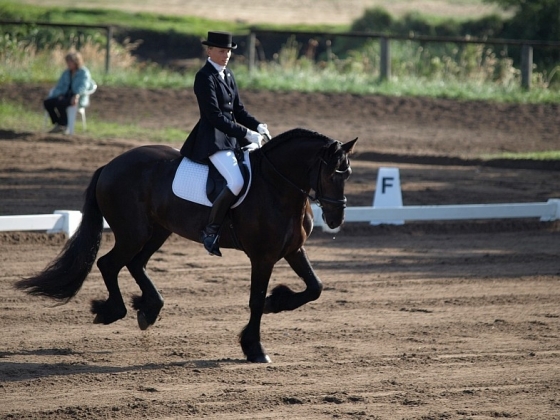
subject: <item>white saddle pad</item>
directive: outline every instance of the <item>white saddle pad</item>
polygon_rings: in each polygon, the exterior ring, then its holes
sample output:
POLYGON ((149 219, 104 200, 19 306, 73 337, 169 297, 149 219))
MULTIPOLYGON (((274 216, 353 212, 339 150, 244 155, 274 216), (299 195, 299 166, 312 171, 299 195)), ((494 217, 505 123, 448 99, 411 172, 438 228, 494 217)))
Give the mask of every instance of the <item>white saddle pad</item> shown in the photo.
MULTIPOLYGON (((212 203, 208 198, 206 192, 206 186, 209 169, 207 165, 200 164, 192 161, 184 156, 176 172, 172 185, 172 190, 174 194, 180 198, 199 204, 211 207, 212 203)), ((251 185, 252 176, 251 169, 249 162, 249 152, 245 150, 244 164, 249 168, 249 175, 248 186, 245 193, 237 201, 231 208, 234 208, 241 204, 247 194, 251 185)))

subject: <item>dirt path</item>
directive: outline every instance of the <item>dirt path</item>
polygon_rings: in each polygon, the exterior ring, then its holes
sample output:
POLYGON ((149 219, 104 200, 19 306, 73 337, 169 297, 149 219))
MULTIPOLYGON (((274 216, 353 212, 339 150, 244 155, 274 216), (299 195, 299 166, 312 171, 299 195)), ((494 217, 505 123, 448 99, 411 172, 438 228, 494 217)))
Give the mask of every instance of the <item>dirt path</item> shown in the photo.
MULTIPOLYGON (((557 419, 560 411, 560 336, 558 231, 478 233, 378 233, 374 236, 339 235, 335 240, 318 233, 306 247, 327 289, 319 300, 298 311, 265 317, 262 338, 274 362, 268 366, 246 364, 235 339, 247 320, 249 262, 238 252, 229 250, 221 260, 206 257, 198 245, 174 238, 154 257, 149 269, 167 301, 160 320, 147 332, 138 331, 134 314, 111 326, 92 326, 87 302, 106 294, 99 274, 94 272, 76 299, 65 306, 55 308, 12 291, 7 286, 16 279, 40 268, 58 252, 63 241, 36 234, 9 237, 0 242, 2 266, 2 348, 0 352, 1 418, 66 419, 200 418, 319 419, 327 418, 366 419, 557 419)), ((271 283, 302 286, 285 263, 278 264, 271 283)), ((120 279, 127 300, 137 290, 127 273, 120 279)), ((103 251, 110 249, 111 237, 105 239, 103 251)))
MULTIPOLYGON (((355 137, 360 139, 359 153, 369 152, 453 157, 478 157, 482 154, 555 150, 559 148, 560 128, 560 105, 499 104, 480 101, 462 101, 418 97, 412 98, 391 97, 376 95, 326 94, 290 92, 274 92, 245 90, 241 94, 243 102, 259 119, 268 123, 274 135, 296 127, 309 128, 345 141, 355 137)), ((171 127, 189 131, 197 121, 199 113, 192 87, 183 90, 111 88, 101 86, 91 100, 88 116, 106 121, 137 124, 142 127, 171 127)), ((0 85, 0 97, 29 105, 33 104, 37 113, 43 112, 41 99, 47 94, 50 85, 0 85)))
MULTIPOLYGON (((488 419, 505 418, 558 420, 560 411, 560 225, 524 220, 514 221, 441 223, 408 223, 402 226, 347 225, 335 238, 316 230, 306 248, 325 289, 320 299, 296 311, 264 317, 262 339, 273 361, 271 365, 251 365, 244 362, 236 336, 248 320, 249 262, 241 252, 226 250, 222 259, 208 257, 198 245, 173 236, 155 256, 147 268, 167 302, 155 327, 141 333, 131 308, 127 317, 111 326, 91 325, 90 300, 107 295, 99 271, 95 268, 77 297, 65 306, 56 306, 11 290, 13 281, 42 269, 59 252, 66 238, 42 233, 0 233, 0 337, 0 419, 182 419, 186 418, 235 419, 488 419)), ((300 125, 343 140, 360 137, 348 189, 349 206, 371 205, 377 169, 382 165, 396 165, 401 169, 404 205, 541 201, 560 196, 560 179, 556 170, 481 166, 471 159, 483 152, 557 149, 560 127, 557 106, 520 106, 416 99, 246 92, 244 101, 278 132, 300 125)), ((80 135, 73 137, 4 131, 0 132, 0 214, 34 214, 81 208, 82 194, 93 170, 139 142, 123 139, 100 141, 80 135)), ((113 121, 132 121, 144 126, 173 126, 188 130, 197 118, 189 92, 100 89, 90 111, 91 115, 113 121), (119 99, 125 99, 133 111, 125 115, 117 112, 119 99)), ((298 290, 302 284, 284 261, 274 271, 271 285, 285 283, 298 290)), ((18 88, 1 86, 1 97, 40 98, 41 86, 18 88)), ((132 278, 123 271, 120 282, 127 302, 138 290, 132 278)), ((109 232, 103 238, 100 256, 110 249, 114 240, 109 232)))

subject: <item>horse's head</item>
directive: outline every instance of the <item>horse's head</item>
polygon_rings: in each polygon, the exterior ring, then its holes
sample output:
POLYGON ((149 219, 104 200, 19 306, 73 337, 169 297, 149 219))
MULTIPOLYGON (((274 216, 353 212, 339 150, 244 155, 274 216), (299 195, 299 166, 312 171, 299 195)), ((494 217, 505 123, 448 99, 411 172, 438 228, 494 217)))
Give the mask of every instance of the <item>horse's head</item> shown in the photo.
POLYGON ((322 209, 322 216, 325 223, 332 229, 341 226, 344 220, 344 210, 347 202, 344 192, 345 183, 352 173, 348 156, 352 152, 357 138, 344 144, 340 142, 336 141, 329 145, 324 152, 320 156, 312 175, 317 180, 312 186, 315 191, 315 198, 322 209))
POLYGON ((301 192, 310 199, 317 202, 323 210, 323 218, 326 224, 333 229, 338 227, 344 222, 344 210, 346 206, 346 198, 344 194, 345 181, 349 178, 351 171, 348 155, 352 152, 357 138, 344 144, 313 131, 302 129, 294 129, 280 135, 264 145, 257 153, 261 154, 277 177, 301 192), (310 194, 310 189, 314 190, 314 196, 310 194))

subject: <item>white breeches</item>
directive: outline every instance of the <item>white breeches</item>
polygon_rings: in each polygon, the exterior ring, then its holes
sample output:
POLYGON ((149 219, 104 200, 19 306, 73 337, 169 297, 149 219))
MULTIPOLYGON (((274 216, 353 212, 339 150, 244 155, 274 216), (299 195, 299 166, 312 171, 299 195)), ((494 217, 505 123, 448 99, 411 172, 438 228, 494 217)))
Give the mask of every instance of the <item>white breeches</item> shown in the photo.
POLYGON ((208 157, 212 163, 227 182, 227 186, 235 196, 239 195, 244 185, 244 180, 236 158, 234 152, 230 150, 221 150, 208 157))

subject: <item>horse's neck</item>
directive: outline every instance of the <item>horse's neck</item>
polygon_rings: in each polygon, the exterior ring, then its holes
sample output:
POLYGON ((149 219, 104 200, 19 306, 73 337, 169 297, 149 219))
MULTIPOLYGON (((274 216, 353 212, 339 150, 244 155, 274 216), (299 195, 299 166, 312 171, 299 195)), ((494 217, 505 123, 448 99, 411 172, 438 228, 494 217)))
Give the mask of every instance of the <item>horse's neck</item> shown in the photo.
POLYGON ((314 164, 321 150, 323 150, 324 145, 324 141, 298 141, 294 140, 292 141, 281 145, 271 151, 267 156, 273 157, 275 162, 278 162, 278 165, 288 170, 296 170, 296 168, 300 170, 304 173, 308 171, 310 167, 314 164))
POLYGON ((292 187, 295 190, 300 190, 309 191, 310 187, 309 173, 312 166, 317 155, 317 149, 305 148, 292 148, 290 149, 279 147, 268 152, 263 153, 262 161, 266 168, 267 173, 273 173, 273 178, 283 178, 284 183, 293 184, 292 187))

